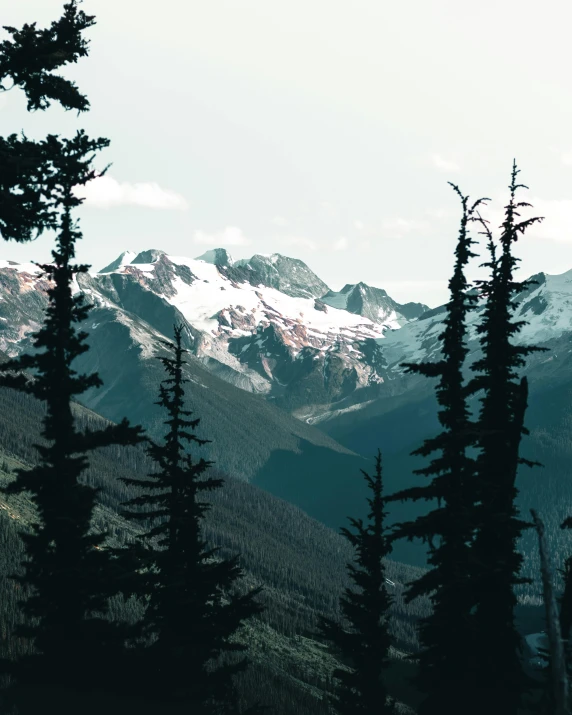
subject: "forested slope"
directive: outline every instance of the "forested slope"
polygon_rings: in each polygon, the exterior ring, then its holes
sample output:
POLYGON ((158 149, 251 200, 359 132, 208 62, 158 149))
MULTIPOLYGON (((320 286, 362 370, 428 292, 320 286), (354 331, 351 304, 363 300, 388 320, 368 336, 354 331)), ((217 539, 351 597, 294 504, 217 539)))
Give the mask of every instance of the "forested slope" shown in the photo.
MULTIPOLYGON (((221 547, 223 554, 242 553, 241 561, 246 573, 244 585, 264 584, 262 601, 269 607, 245 632, 254 664, 242 678, 241 689, 247 702, 263 692, 267 703, 275 705, 275 713, 326 713, 321 697, 328 688, 333 660, 324 647, 308 635, 315 629, 317 614, 334 615, 337 611, 339 594, 348 583, 345 565, 352 557, 351 548, 343 538, 296 507, 242 480, 227 478, 224 487, 212 494, 213 510, 207 515, 205 533, 209 541, 221 547)), ((95 452, 85 479, 101 488, 96 527, 110 530, 112 544, 119 545, 134 537, 137 529, 118 516, 115 509, 131 494, 118 478, 149 472, 152 463, 141 448, 108 447, 95 452)), ((0 610, 1 648, 3 654, 22 652, 27 644, 11 637, 18 587, 9 577, 23 553, 16 532, 19 525, 27 526, 33 518, 33 507, 24 496, 0 499, 0 610)), ((33 465, 35 457, 34 443, 38 442, 42 405, 34 399, 6 389, 0 389, 0 483, 7 483, 14 468, 33 465)), ((388 576, 396 584, 392 589, 396 598, 392 628, 398 649, 412 652, 417 646, 414 620, 428 609, 428 602, 422 599, 405 608, 402 598, 403 584, 419 576, 420 570, 389 561, 388 576)), ((400 660, 397 650, 393 675, 397 697, 411 698, 404 676, 413 668, 400 660)), ((101 426, 106 421, 78 404, 75 414, 81 425, 101 426)), ((119 597, 114 603, 114 613, 136 618, 141 608, 134 600, 124 603, 119 597)))

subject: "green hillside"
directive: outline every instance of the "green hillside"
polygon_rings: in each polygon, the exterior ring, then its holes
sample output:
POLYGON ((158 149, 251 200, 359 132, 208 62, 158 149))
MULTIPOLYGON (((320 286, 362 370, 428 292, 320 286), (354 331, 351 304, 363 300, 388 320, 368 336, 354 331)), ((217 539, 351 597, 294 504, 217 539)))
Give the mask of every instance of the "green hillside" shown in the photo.
MULTIPOLYGON (((328 688, 333 660, 322 645, 309 636, 319 614, 333 615, 336 611, 338 597, 347 580, 345 565, 351 558, 351 548, 343 538, 299 509, 244 481, 228 478, 223 489, 212 494, 214 506, 206 520, 206 536, 227 554, 239 552, 246 574, 245 585, 265 584, 263 602, 268 605, 267 611, 247 628, 245 635, 254 665, 239 682, 244 698, 251 701, 260 692, 279 715, 327 713, 321 697, 328 688)), ((102 488, 97 515, 97 528, 110 530, 112 544, 118 545, 135 537, 135 527, 117 516, 116 507, 131 494, 119 481, 119 477, 145 473, 152 466, 142 449, 109 447, 95 452, 85 480, 102 488)), ((0 500, 0 606, 1 655, 16 654, 26 649, 26 643, 10 636, 16 616, 17 587, 7 575, 13 571, 22 553, 16 533, 21 524, 25 528, 34 517, 32 505, 23 497, 0 500)), ((14 468, 33 465, 35 456, 34 443, 38 441, 42 405, 33 398, 3 388, 0 392, 0 483, 7 483, 14 468)), ((419 575, 421 570, 388 561, 388 576, 396 584, 393 628, 397 648, 392 674, 394 693, 414 705, 415 697, 408 689, 406 678, 414 666, 400 660, 399 651, 415 651, 417 641, 414 624, 417 617, 427 611, 428 604, 424 599, 405 608, 402 598, 403 584, 419 575)), ((117 600, 113 604, 115 614, 135 618, 140 611, 137 603, 117 600)), ((99 426, 105 420, 79 405, 75 412, 81 425, 99 426)))

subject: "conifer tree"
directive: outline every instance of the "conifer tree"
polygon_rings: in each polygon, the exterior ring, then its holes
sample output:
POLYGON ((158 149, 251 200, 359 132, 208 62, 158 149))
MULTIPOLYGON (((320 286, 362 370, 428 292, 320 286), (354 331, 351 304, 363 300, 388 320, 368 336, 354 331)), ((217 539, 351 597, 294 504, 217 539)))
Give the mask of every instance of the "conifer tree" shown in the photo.
MULTIPOLYGON (((572 632, 572 556, 568 556, 564 562, 564 568, 560 570, 562 576, 564 581, 564 589, 558 601, 559 611, 560 633, 564 646, 564 654, 569 678, 572 678, 572 644, 571 640, 572 632)), ((545 685, 543 695, 543 701, 547 703, 545 711, 550 713, 550 708, 555 709, 554 699, 551 686, 552 664, 551 654, 547 653, 544 657, 547 662, 545 685)), ((566 529, 572 528, 572 517, 567 517, 561 525, 561 528, 566 529)), ((572 709, 572 701, 570 705, 572 709)))
MULTIPOLYGON (((36 29, 36 23, 26 24, 20 30, 7 25, 3 28, 13 37, 0 42, 0 93, 17 87, 23 90, 27 98, 29 111, 46 110, 54 100, 67 110, 76 109, 79 113, 89 110, 89 102, 73 82, 53 72, 67 64, 76 63, 79 58, 87 56, 89 43, 83 36, 83 32, 95 24, 95 18, 79 10, 76 0, 64 5, 62 17, 44 29, 36 29), (4 85, 11 81, 10 87, 4 85)), ((57 215, 46 187, 46 181, 50 172, 50 160, 56 147, 44 141, 33 141, 14 133, 6 138, 0 136, 0 233, 4 239, 25 242, 42 233, 46 228, 57 228, 57 215)))
POLYGON ((570 715, 569 702, 569 687, 564 642, 553 584, 553 575, 546 541, 544 524, 534 509, 531 513, 538 537, 543 591, 549 647, 549 680, 551 687, 551 697, 547 699, 550 708, 549 712, 555 715, 570 715))
MULTIPOLYGON (((565 559, 563 572, 561 572, 564 579, 564 589, 560 601, 560 618, 562 639, 568 644, 567 648, 570 649, 570 640, 572 628, 572 555, 565 559)), ((567 517, 561 525, 561 528, 566 529, 572 528, 572 517, 567 517)))
POLYGON ((439 361, 405 365, 406 371, 439 378, 436 394, 440 409, 437 416, 444 430, 438 436, 428 439, 412 454, 425 456, 440 452, 429 464, 415 472, 433 478, 429 484, 400 491, 389 496, 388 500, 437 500, 438 506, 426 515, 409 522, 396 525, 392 538, 419 538, 430 545, 428 562, 433 567, 410 586, 406 595, 407 603, 422 594, 428 595, 433 605, 433 612, 421 621, 419 630, 422 649, 417 656, 419 663, 417 686, 426 697, 419 706, 419 715, 452 715, 460 712, 471 713, 472 694, 477 686, 474 681, 474 666, 472 648, 470 546, 473 534, 474 480, 474 463, 466 452, 473 438, 463 376, 463 366, 468 350, 466 343, 466 316, 477 298, 469 291, 465 271, 468 260, 476 254, 471 252, 470 224, 479 205, 489 199, 480 199, 469 208, 467 199, 455 184, 450 184, 461 199, 463 210, 457 247, 454 273, 449 283, 450 299, 446 306, 445 327, 440 336, 442 343, 442 357, 439 361))
POLYGON ((518 209, 531 204, 515 201, 516 190, 527 187, 515 182, 519 172, 514 161, 511 177, 510 200, 506 207, 500 240, 501 254, 497 257, 490 231, 485 227, 489 240, 491 278, 487 281, 479 281, 480 291, 485 300, 482 322, 478 326, 482 356, 470 367, 476 374, 468 388, 469 393, 481 392, 476 443, 479 451, 476 463, 478 502, 475 514, 477 527, 472 549, 472 585, 475 602, 474 613, 475 636, 474 643, 477 684, 474 701, 478 711, 484 712, 493 705, 504 715, 517 715, 530 682, 524 672, 521 657, 521 638, 515 626, 514 613, 517 601, 513 587, 530 581, 519 576, 522 558, 516 548, 517 540, 530 523, 519 519, 515 501, 518 492, 515 483, 518 464, 535 464, 518 456, 521 436, 528 433, 524 425, 528 389, 526 379, 518 379, 517 369, 525 365, 525 356, 541 349, 533 346, 514 345, 511 341, 526 322, 513 320, 515 297, 532 282, 514 282, 513 274, 519 260, 512 255, 513 245, 529 226, 542 219, 538 217, 520 221, 518 209))
POLYGON ((142 493, 127 502, 124 517, 145 521, 152 526, 141 537, 150 547, 142 564, 147 570, 144 577, 151 593, 143 624, 143 635, 153 642, 142 661, 142 673, 148 673, 145 684, 150 698, 206 708, 205 712, 236 712, 236 695, 232 677, 248 665, 247 659, 213 665, 214 660, 225 654, 243 652, 247 646, 232 638, 244 621, 264 610, 254 599, 261 589, 257 588, 241 596, 229 592, 242 573, 237 556, 224 560, 214 558, 219 549, 208 547, 201 534, 201 521, 211 505, 199 499, 202 493, 222 486, 223 479, 200 478, 211 464, 202 458, 195 462, 186 447, 190 442, 202 446, 208 441, 197 437, 194 432, 201 418, 189 419, 193 412, 185 409, 184 353, 189 352, 181 346, 182 325, 174 328, 175 343, 162 342, 172 355, 159 357, 168 376, 160 384, 158 405, 167 412, 165 440, 163 444, 150 443, 149 453, 159 469, 144 479, 124 479, 124 483, 141 488, 142 493))
MULTIPOLYGON (((76 242, 83 236, 71 213, 83 203, 73 190, 98 176, 92 165, 95 154, 110 143, 105 139, 92 140, 81 130, 70 140, 51 135, 39 143, 13 136, 0 140, 0 155, 5 162, 0 173, 0 230, 4 238, 25 241, 47 229, 57 230, 56 248, 52 251, 53 264, 39 264, 50 284, 45 324, 34 336, 34 353, 7 361, 0 368, 0 384, 31 394, 46 403, 42 434, 45 444, 37 445, 40 461, 32 470, 16 470, 16 479, 4 490, 10 494, 30 493, 38 513, 31 533, 22 533, 27 558, 17 579, 31 595, 20 604, 25 620, 18 633, 30 640, 35 652, 8 666, 15 679, 12 694, 21 715, 38 712, 37 688, 59 688, 59 696, 50 696, 42 689, 41 706, 48 711, 68 713, 61 692, 106 687, 107 667, 123 647, 123 630, 106 619, 109 557, 102 547, 106 534, 94 534, 91 528, 97 490, 81 482, 90 450, 109 445, 134 445, 142 440, 141 427, 131 427, 126 420, 103 430, 77 430, 71 404, 80 394, 103 383, 96 374, 78 374, 72 363, 87 350, 87 334, 76 326, 87 318, 89 309, 81 293, 73 295, 72 280, 90 267, 74 264, 76 242)), ((45 31, 28 24, 20 31, 7 27, 14 40, 0 43, 0 83, 9 78, 28 95, 28 109, 45 109, 54 99, 67 109, 87 110, 88 102, 72 83, 52 73, 54 69, 87 54, 87 44, 81 33, 95 21, 78 10, 76 2, 65 4, 63 17, 45 31)))
POLYGON ((374 478, 361 470, 373 495, 367 500, 371 510, 368 516, 369 522, 365 526, 362 519, 349 518, 353 532, 344 527, 341 532, 355 548, 356 556, 355 563, 348 564, 348 572, 358 591, 347 588, 340 600, 342 616, 349 622, 349 628, 339 622, 323 617, 319 621, 319 634, 331 642, 343 661, 347 662, 349 670, 339 668, 334 671, 334 677, 340 682, 338 692, 333 699, 333 704, 339 715, 388 715, 395 712, 394 703, 388 696, 384 673, 389 661, 389 649, 391 642, 388 626, 389 609, 393 600, 387 590, 383 559, 387 557, 391 550, 384 523, 386 515, 383 493, 381 453, 378 449, 374 478))

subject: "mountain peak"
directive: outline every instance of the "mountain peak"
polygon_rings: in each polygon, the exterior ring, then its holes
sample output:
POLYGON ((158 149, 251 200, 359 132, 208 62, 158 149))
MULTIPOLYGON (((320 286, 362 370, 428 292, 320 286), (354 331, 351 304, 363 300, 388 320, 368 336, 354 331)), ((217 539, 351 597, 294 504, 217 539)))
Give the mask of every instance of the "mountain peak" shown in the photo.
POLYGON ((255 286, 261 284, 268 287, 276 289, 292 297, 319 298, 330 289, 301 259, 288 257, 278 253, 271 254, 256 254, 249 259, 241 259, 235 262, 233 269, 235 277, 240 280, 245 280, 255 286))
POLYGON ((98 273, 107 273, 112 272, 123 266, 132 262, 136 255, 135 251, 126 250, 119 255, 116 259, 106 266, 98 271, 98 273))
POLYGON ((144 251, 140 252, 131 262, 131 264, 148 264, 156 262, 162 255, 167 255, 165 251, 157 249, 151 249, 144 251))
POLYGON ((322 302, 333 307, 366 317, 376 323, 384 322, 397 326, 419 317, 427 309, 426 305, 415 303, 399 304, 390 297, 384 289, 374 287, 360 281, 356 284, 346 284, 339 292, 330 291, 321 297, 322 302))
POLYGON ((232 257, 225 248, 216 248, 205 251, 206 252, 196 258, 195 260, 200 260, 219 266, 231 266, 235 263, 232 257))

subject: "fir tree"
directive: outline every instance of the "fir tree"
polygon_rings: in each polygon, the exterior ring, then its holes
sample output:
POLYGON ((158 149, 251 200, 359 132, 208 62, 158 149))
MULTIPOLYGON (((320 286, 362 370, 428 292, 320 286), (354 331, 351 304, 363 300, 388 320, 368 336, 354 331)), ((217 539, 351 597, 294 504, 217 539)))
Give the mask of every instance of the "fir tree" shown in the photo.
POLYGON ((353 531, 342 527, 341 532, 355 548, 356 554, 355 564, 351 563, 347 567, 352 580, 359 591, 346 588, 340 602, 342 615, 349 623, 349 628, 336 621, 323 617, 319 620, 319 634, 330 641, 349 669, 336 668, 334 675, 340 686, 332 702, 339 715, 388 715, 395 712, 394 703, 388 695, 384 674, 388 664, 391 639, 388 628, 388 617, 392 599, 387 590, 383 560, 391 551, 384 524, 386 515, 383 495, 381 453, 378 449, 375 477, 361 470, 373 495, 367 500, 371 510, 368 516, 369 523, 365 525, 361 519, 349 518, 353 531))
POLYGON ((544 524, 534 509, 531 513, 538 536, 544 599, 549 646, 549 680, 551 687, 551 697, 547 699, 550 708, 549 712, 559 715, 570 715, 569 704, 569 689, 567 668, 566 664, 564 642, 553 584, 553 574, 546 541, 544 524))
POLYGON ((173 356, 159 357, 168 375, 160 385, 158 405, 167 411, 165 442, 161 445, 152 443, 148 452, 159 468, 146 479, 124 479, 125 483, 140 488, 143 493, 127 502, 124 517, 146 521, 152 527, 140 537, 149 545, 142 565, 147 569, 144 578, 151 594, 143 622, 143 635, 152 642, 142 661, 142 672, 150 674, 146 682, 150 698, 205 707, 217 712, 217 708, 237 708, 233 677, 247 666, 247 659, 213 665, 214 660, 225 654, 242 652, 247 648, 233 637, 243 622, 264 609, 253 599, 262 590, 258 588, 240 596, 229 591, 243 572, 238 565, 238 556, 225 560, 215 559, 219 548, 209 548, 201 536, 201 521, 211 504, 200 500, 200 493, 221 487, 223 479, 201 478, 211 463, 202 458, 195 462, 185 447, 190 443, 202 445, 208 441, 199 439, 194 432, 201 418, 191 419, 192 411, 184 409, 185 397, 183 370, 185 349, 181 345, 182 326, 175 326, 175 343, 163 342, 173 356))
POLYGON ((449 715, 471 711, 472 695, 475 689, 471 613, 471 571, 469 553, 473 533, 474 483, 474 464, 466 453, 473 437, 463 375, 463 366, 468 350, 466 343, 466 318, 477 297, 469 292, 464 270, 472 254, 469 226, 479 205, 488 199, 481 199, 468 208, 468 197, 463 195, 455 184, 450 184, 461 199, 463 211, 457 245, 454 273, 449 283, 450 299, 446 307, 445 327, 440 336, 442 343, 442 357, 440 361, 405 365, 406 371, 439 378, 436 394, 440 409, 438 415, 443 430, 438 436, 428 439, 412 454, 424 456, 440 452, 427 466, 415 472, 433 478, 428 485, 407 489, 391 495, 388 500, 438 500, 437 508, 412 522, 398 524, 392 538, 420 538, 430 545, 428 562, 433 568, 412 584, 406 595, 407 603, 422 594, 428 594, 433 604, 433 612, 421 622, 419 629, 422 649, 417 656, 419 663, 417 686, 426 697, 419 707, 419 715, 449 715))
MULTIPOLYGON (((564 587, 563 592, 559 600, 561 636, 563 640, 565 649, 565 654, 569 675, 572 676, 572 556, 568 556, 565 560, 564 567, 560 572, 564 581, 564 587)), ((561 525, 561 528, 572 529, 572 517, 567 517, 561 525)))
MULTIPOLYGON (((564 568, 561 572, 564 580, 564 590, 560 600, 560 617, 562 632, 562 636, 566 642, 569 640, 572 627, 572 555, 565 559, 564 568)), ((561 525, 561 528, 566 529, 572 528, 572 517, 567 517, 561 525)))
MULTIPOLYGON (((0 229, 4 238, 25 241, 47 229, 57 230, 56 248, 52 251, 53 263, 39 266, 50 283, 45 323, 34 336, 34 353, 4 362, 0 368, 0 384, 34 395, 47 405, 42 434, 45 443, 37 446, 40 462, 30 470, 16 470, 16 478, 5 490, 8 494, 30 493, 38 513, 31 533, 22 533, 27 558, 17 579, 31 595, 20 604, 25 620, 18 633, 30 640, 35 652, 8 666, 15 679, 12 694, 21 715, 39 711, 35 696, 42 685, 59 691, 57 697, 42 689, 41 704, 45 709, 68 713, 61 693, 108 686, 109 667, 123 647, 123 630, 106 618, 110 561, 103 547, 106 534, 94 534, 91 524, 98 491, 80 481, 92 449, 109 445, 134 445, 142 440, 141 428, 123 422, 98 431, 76 429, 71 403, 87 390, 102 385, 98 375, 78 374, 72 363, 87 350, 86 333, 75 326, 86 319, 89 311, 82 294, 72 294, 72 279, 87 271, 90 266, 74 264, 76 242, 83 236, 71 213, 83 203, 73 190, 98 176, 92 165, 95 154, 110 143, 105 139, 90 140, 81 130, 71 140, 52 135, 37 143, 13 136, 0 140, 0 152, 6 163, 0 174, 0 229)), ((51 73, 60 66, 87 54, 87 44, 81 32, 95 23, 72 2, 65 5, 63 17, 46 31, 27 25, 20 31, 6 27, 14 39, 0 44, 0 83, 9 78, 27 94, 29 109, 44 109, 55 99, 65 108, 84 111, 89 105, 73 83, 51 73)))
POLYGON ((479 451, 476 464, 478 494, 475 512, 476 533, 472 548, 475 639, 474 643, 477 683, 474 700, 477 710, 484 711, 493 704, 504 715, 516 715, 531 682, 524 673, 521 658, 521 639, 514 622, 514 613, 517 602, 514 587, 530 580, 518 577, 523 558, 516 548, 517 540, 530 523, 519 519, 515 500, 518 492, 515 484, 518 465, 522 463, 532 466, 532 462, 519 457, 519 448, 522 435, 528 433, 524 425, 528 387, 525 379, 518 380, 517 369, 525 365, 525 356, 540 349, 533 346, 515 346, 511 341, 526 322, 513 320, 515 297, 532 282, 514 282, 513 273, 519 260, 512 255, 512 246, 528 227, 541 219, 537 217, 520 221, 518 209, 531 204, 515 201, 516 190, 525 186, 516 183, 517 167, 513 162, 509 202, 506 208, 500 239, 501 253, 497 258, 491 233, 483 222, 489 241, 491 277, 488 281, 478 281, 485 301, 482 321, 478 327, 482 357, 470 367, 476 374, 468 388, 469 393, 481 392, 476 445, 479 451))
POLYGON ((4 362, 0 368, 2 385, 27 392, 46 402, 46 412, 42 434, 47 444, 37 446, 40 457, 39 465, 30 470, 18 470, 14 481, 5 490, 10 494, 29 492, 37 508, 38 520, 31 534, 22 534, 28 558, 24 565, 26 573, 17 580, 32 589, 32 596, 22 604, 27 623, 20 628, 20 633, 31 639, 39 653, 21 661, 15 671, 19 681, 25 683, 40 682, 87 689, 89 680, 96 681, 102 659, 110 659, 104 647, 114 642, 116 651, 121 643, 116 627, 102 617, 106 610, 108 556, 101 548, 106 536, 90 532, 97 490, 81 482, 81 476, 88 465, 87 453, 96 448, 111 445, 134 445, 142 440, 141 428, 130 426, 126 420, 101 431, 77 431, 72 412, 72 401, 87 390, 103 384, 97 374, 77 374, 73 362, 87 350, 87 334, 74 326, 86 320, 89 309, 82 294, 72 295, 72 279, 88 270, 88 265, 74 265, 75 243, 82 236, 70 213, 83 202, 73 194, 73 186, 84 184, 96 175, 90 167, 93 153, 107 144, 107 140, 90 140, 80 131, 73 140, 61 140, 51 135, 47 141, 60 157, 52 159, 53 171, 49 184, 54 206, 62 210, 56 249, 52 251, 53 263, 40 266, 51 283, 48 293, 49 302, 44 325, 34 337, 34 353, 4 362))
MULTIPOLYGON (((75 84, 54 72, 66 64, 73 63, 88 54, 88 43, 83 36, 84 31, 95 24, 95 18, 79 10, 76 0, 64 5, 62 17, 48 28, 38 30, 35 23, 25 25, 19 30, 10 26, 3 27, 13 37, 0 43, 0 92, 9 91, 15 87, 22 88, 27 98, 29 111, 46 110, 54 100, 67 110, 88 111, 89 102, 75 84), (11 81, 8 87, 4 84, 11 81)), ((57 215, 46 187, 46 181, 50 172, 50 161, 54 147, 43 141, 36 142, 12 133, 8 138, 0 137, 0 233, 4 239, 27 242, 48 228, 57 228, 57 215)))

